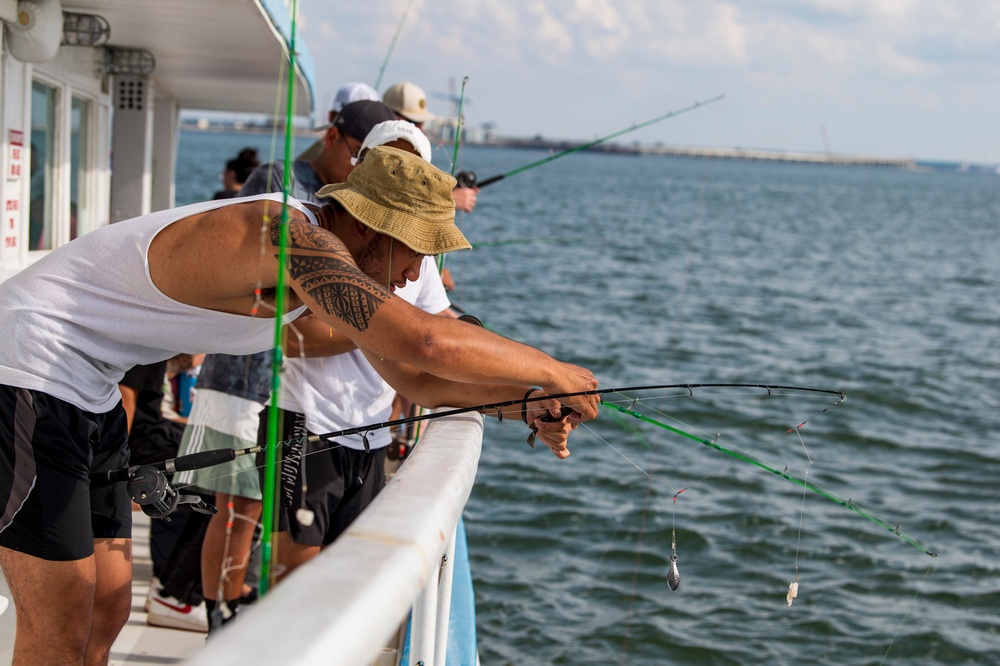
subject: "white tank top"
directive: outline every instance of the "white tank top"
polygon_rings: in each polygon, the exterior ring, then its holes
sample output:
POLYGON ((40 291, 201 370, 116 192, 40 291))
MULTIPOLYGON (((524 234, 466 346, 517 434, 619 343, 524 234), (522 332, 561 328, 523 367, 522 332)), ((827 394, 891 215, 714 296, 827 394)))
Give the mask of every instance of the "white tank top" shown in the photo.
MULTIPOLYGON (((42 391, 90 412, 103 413, 114 407, 121 398, 117 385, 129 367, 165 360, 180 352, 242 354, 260 352, 274 345, 274 319, 237 315, 188 305, 167 297, 154 284, 149 274, 148 250, 153 238, 164 228, 181 219, 221 207, 265 199, 281 202, 282 194, 267 194, 258 196, 205 202, 154 213, 99 228, 57 249, 0 285, 0 384, 42 391)), ((288 203, 304 213, 313 224, 317 223, 313 215, 294 199, 288 203)), ((304 306, 285 315, 286 324, 304 311, 304 306)))

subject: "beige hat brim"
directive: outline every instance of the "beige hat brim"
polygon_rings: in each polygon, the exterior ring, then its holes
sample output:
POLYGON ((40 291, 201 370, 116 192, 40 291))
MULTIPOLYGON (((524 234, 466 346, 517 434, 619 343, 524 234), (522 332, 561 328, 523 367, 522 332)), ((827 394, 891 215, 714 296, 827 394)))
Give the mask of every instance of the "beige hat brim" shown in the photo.
POLYGON ((402 116, 407 120, 414 123, 423 123, 438 118, 438 116, 428 111, 410 110, 409 109, 399 110, 393 110, 397 115, 402 116))
POLYGON ((327 185, 315 194, 319 197, 328 197, 336 199, 354 218, 380 233, 387 235, 400 241, 413 250, 423 255, 436 255, 459 250, 469 250, 473 247, 455 224, 453 210, 450 215, 443 215, 439 217, 422 217, 403 211, 391 209, 370 199, 351 188, 348 183, 327 185))

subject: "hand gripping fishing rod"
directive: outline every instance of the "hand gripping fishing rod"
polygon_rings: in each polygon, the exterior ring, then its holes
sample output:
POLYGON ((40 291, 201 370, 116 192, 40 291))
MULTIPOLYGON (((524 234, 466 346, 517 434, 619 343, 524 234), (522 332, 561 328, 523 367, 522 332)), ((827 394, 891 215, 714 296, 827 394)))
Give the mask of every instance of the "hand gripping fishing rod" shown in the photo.
POLYGON ((669 112, 663 115, 618 131, 600 138, 560 152, 504 173, 496 175, 480 181, 474 172, 468 171, 461 171, 456 176, 460 187, 477 187, 482 188, 519 173, 532 169, 575 152, 581 151, 612 139, 716 102, 725 98, 724 94, 707 100, 695 103, 679 110, 669 112))

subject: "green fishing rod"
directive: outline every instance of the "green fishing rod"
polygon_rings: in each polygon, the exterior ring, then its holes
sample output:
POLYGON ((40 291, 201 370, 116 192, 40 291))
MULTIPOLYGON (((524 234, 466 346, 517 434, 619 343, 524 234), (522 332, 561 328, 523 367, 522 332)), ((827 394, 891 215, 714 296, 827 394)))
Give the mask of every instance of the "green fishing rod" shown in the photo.
MULTIPOLYGON (((453 153, 451 162, 450 175, 455 176, 456 171, 463 127, 463 111, 465 91, 468 80, 468 76, 463 77, 458 103, 455 135, 453 153)), ((440 274, 444 271, 445 258, 445 254, 438 254, 435 260, 440 274)))
MULTIPOLYGON (((294 115, 295 91, 296 43, 298 0, 292 0, 288 57, 288 83, 286 99, 286 120, 283 163, 284 167, 282 187, 283 192, 279 248, 279 266, 286 266, 288 259, 289 201, 291 186, 294 129, 291 119, 294 115)), ((265 454, 265 470, 262 489, 261 566, 259 585, 259 594, 264 597, 269 590, 272 553, 271 537, 276 513, 274 500, 276 488, 277 458, 276 446, 269 446, 265 454)), ((275 343, 273 351, 271 374, 271 397, 267 425, 267 443, 277 443, 280 426, 280 412, 277 407, 280 384, 280 370, 283 365, 283 317, 279 314, 284 312, 285 286, 285 270, 279 270, 277 276, 275 303, 275 343)))
POLYGON ((585 150, 601 143, 708 105, 724 99, 724 94, 707 100, 696 102, 689 106, 676 111, 672 111, 660 116, 618 131, 594 140, 560 152, 501 174, 496 175, 481 181, 477 179, 475 173, 463 171, 458 174, 457 178, 461 186, 482 188, 507 178, 550 162, 573 153, 585 150))
POLYGON ((388 64, 408 14, 413 4, 413 0, 410 0, 405 9, 398 24, 385 57, 379 71, 374 87, 376 91, 379 89, 383 76, 388 64))
MULTIPOLYGON (((875 524, 887 530, 925 554, 934 557, 938 555, 913 538, 901 531, 900 526, 875 515, 854 503, 852 498, 845 499, 814 483, 789 472, 787 468, 780 470, 748 454, 732 450, 718 443, 718 437, 711 440, 690 433, 637 412, 631 407, 624 407, 604 400, 600 406, 632 417, 694 441, 761 468, 813 492, 828 500, 845 507, 875 524)), ((798 430, 802 424, 788 431, 798 430)), ((843 395, 835 405, 843 400, 843 395)))
POLYGON ((457 112, 456 127, 456 131, 454 143, 453 154, 450 173, 454 176, 458 161, 458 156, 460 147, 464 121, 463 111, 465 91, 468 80, 468 76, 464 76, 462 81, 457 112))

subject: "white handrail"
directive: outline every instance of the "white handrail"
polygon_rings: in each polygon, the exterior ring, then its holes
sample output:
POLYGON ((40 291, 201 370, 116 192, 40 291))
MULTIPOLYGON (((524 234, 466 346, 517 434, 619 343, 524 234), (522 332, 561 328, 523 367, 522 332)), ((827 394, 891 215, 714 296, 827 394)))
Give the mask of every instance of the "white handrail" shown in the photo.
POLYGON ((440 562, 473 487, 482 445, 483 416, 473 413, 435 419, 425 429, 418 446, 382 492, 338 540, 279 584, 260 602, 242 611, 239 619, 209 639, 205 649, 188 662, 194 666, 212 666, 266 663, 300 666, 316 664, 366 665, 386 646, 427 584, 437 585, 440 562))

